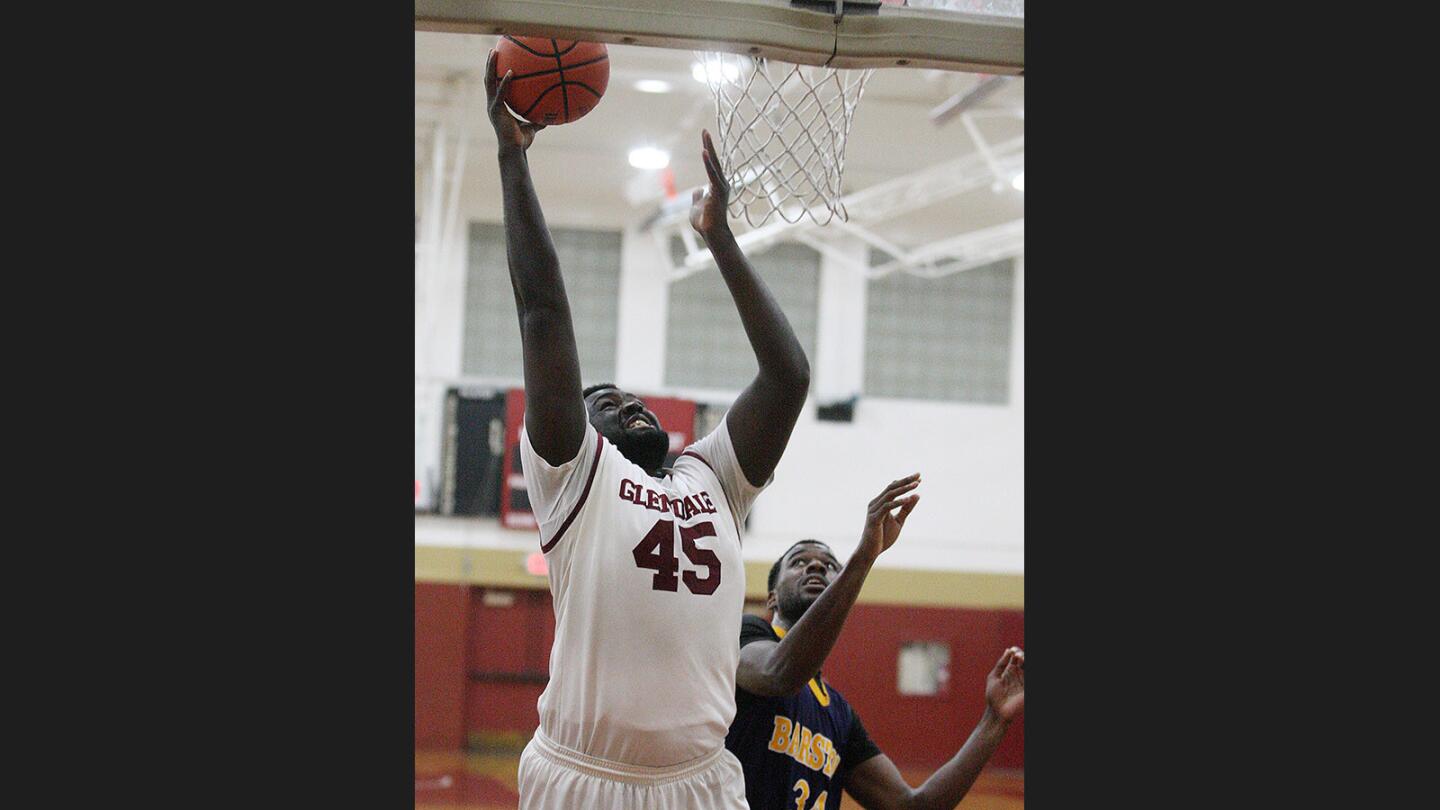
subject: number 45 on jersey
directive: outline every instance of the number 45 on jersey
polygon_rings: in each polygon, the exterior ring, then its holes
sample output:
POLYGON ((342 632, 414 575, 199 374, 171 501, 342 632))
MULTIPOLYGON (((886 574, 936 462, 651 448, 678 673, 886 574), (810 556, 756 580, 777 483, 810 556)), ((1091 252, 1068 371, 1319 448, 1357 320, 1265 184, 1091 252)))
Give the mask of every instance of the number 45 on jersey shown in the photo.
POLYGON ((676 592, 681 579, 690 592, 699 595, 711 595, 718 589, 721 581, 721 563, 714 551, 698 547, 695 542, 696 538, 716 536, 715 528, 711 522, 700 522, 692 526, 678 526, 678 532, 682 551, 691 564, 705 568, 704 577, 696 570, 687 569, 676 576, 681 565, 674 551, 676 530, 675 521, 660 519, 631 551, 638 567, 655 571, 652 581, 652 590, 676 592))

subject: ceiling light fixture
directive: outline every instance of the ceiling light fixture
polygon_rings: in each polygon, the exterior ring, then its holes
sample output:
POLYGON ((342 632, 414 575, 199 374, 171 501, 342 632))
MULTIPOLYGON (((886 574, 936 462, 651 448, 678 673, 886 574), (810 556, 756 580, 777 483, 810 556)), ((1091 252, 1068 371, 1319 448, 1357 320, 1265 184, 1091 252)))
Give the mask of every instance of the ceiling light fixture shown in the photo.
POLYGON ((1024 172, 1022 171, 1013 177, 1011 182, 1012 186, 1017 190, 1024 192, 1024 172))
POLYGON ((668 82, 656 79, 641 79, 634 82, 634 88, 640 92, 649 93, 667 93, 671 91, 672 85, 668 82))
POLYGON ((630 150, 628 157, 630 165, 639 169, 652 170, 664 168, 669 165, 670 157, 669 152, 653 147, 645 146, 630 150))
POLYGON ((734 84, 738 82, 740 74, 738 66, 729 62, 718 63, 712 62, 708 63, 694 62, 692 66, 692 77, 696 81, 707 85, 712 83, 709 79, 714 79, 716 84, 722 81, 734 84))

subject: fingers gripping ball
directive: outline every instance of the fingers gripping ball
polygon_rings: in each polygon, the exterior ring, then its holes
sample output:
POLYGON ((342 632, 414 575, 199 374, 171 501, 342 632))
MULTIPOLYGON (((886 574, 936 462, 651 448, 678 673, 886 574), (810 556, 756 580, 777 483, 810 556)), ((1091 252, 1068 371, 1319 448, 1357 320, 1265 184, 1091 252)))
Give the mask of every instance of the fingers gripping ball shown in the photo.
POLYGON ((605 44, 536 37, 503 36, 497 47, 496 77, 503 78, 507 71, 514 71, 502 98, 513 112, 530 123, 549 125, 560 125, 578 120, 594 108, 606 90, 610 68, 605 44))

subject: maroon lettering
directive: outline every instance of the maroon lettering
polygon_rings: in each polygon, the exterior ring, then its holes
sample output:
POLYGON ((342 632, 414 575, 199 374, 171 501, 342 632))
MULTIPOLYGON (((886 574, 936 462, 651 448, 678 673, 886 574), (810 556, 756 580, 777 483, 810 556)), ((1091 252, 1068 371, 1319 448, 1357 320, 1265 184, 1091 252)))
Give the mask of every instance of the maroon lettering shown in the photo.
POLYGON ((695 542, 697 538, 717 536, 713 523, 704 522, 691 526, 679 526, 682 551, 690 562, 704 567, 707 573, 702 578, 697 571, 686 570, 678 578, 679 561, 674 552, 674 536, 676 525, 672 520, 658 520, 631 552, 637 567, 657 572, 652 576, 652 590, 676 592, 680 581, 684 582, 688 590, 697 595, 712 595, 721 584, 721 562, 713 550, 699 547, 695 542))
POLYGON ((628 479, 621 479, 618 495, 622 500, 642 506, 649 510, 672 513, 680 520, 686 520, 697 514, 715 514, 717 510, 707 491, 680 497, 670 497, 666 493, 651 489, 628 479))
POLYGON ((692 526, 680 526, 679 531, 685 556, 694 564, 705 566, 709 573, 703 579, 695 571, 687 570, 683 572, 682 578, 687 588, 693 593, 700 595, 711 595, 718 589, 721 581, 721 566, 718 556, 711 550, 698 547, 695 542, 696 538, 717 536, 713 524, 708 522, 703 522, 692 526))
POLYGON ((678 580, 675 573, 679 566, 678 560, 674 554, 673 541, 673 521, 663 520, 657 522, 631 552, 638 567, 656 571, 652 581, 652 590, 667 591, 674 592, 678 590, 678 580))

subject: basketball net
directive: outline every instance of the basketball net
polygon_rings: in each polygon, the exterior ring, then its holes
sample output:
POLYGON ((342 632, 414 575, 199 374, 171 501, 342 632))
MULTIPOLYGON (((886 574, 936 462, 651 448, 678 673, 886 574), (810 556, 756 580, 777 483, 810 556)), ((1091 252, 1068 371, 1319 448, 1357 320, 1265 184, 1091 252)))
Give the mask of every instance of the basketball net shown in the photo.
POLYGON ((841 188, 846 140, 856 106, 872 70, 848 70, 775 62, 758 57, 717 52, 698 52, 707 82, 716 100, 716 128, 713 136, 721 166, 731 187, 729 213, 757 228, 776 214, 791 224, 808 215, 817 225, 826 225, 834 216, 847 221, 841 188))

